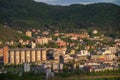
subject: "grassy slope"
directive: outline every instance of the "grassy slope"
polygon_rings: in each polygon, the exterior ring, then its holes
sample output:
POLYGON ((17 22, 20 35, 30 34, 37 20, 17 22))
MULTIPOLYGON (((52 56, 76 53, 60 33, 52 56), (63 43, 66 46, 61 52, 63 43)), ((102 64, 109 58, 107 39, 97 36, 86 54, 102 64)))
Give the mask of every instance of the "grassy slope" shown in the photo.
POLYGON ((15 41, 19 41, 17 40, 22 38, 25 39, 28 38, 23 34, 17 33, 17 31, 11 28, 7 27, 3 27, 3 25, 0 25, 0 41, 5 42, 6 41, 10 41, 14 40, 15 41))

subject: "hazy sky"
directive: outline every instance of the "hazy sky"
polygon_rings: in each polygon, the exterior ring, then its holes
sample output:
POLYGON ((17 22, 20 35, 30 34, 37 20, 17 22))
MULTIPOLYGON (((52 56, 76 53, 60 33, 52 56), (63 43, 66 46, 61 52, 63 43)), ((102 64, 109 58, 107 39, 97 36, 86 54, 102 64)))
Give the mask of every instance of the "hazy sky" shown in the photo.
POLYGON ((40 2, 44 2, 48 4, 59 5, 64 5, 77 4, 83 4, 96 3, 102 2, 109 3, 114 3, 120 5, 120 0, 34 0, 40 2))

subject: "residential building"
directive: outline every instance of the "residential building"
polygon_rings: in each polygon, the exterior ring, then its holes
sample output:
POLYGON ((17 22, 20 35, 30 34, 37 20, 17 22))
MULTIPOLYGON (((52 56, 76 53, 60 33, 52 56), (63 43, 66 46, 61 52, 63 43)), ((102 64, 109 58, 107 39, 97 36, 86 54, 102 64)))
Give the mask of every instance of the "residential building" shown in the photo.
POLYGON ((31 37, 32 37, 32 32, 30 31, 26 31, 26 36, 31 37))
POLYGON ((89 56, 90 54, 91 53, 86 50, 81 50, 79 53, 78 51, 78 55, 81 56, 89 56))
POLYGON ((48 38, 44 37, 42 38, 36 38, 35 41, 36 44, 42 44, 40 45, 46 44, 50 43, 48 42, 52 40, 52 38, 48 38))
POLYGON ((31 48, 36 48, 36 42, 35 44, 32 40, 31 44, 31 48))
POLYGON ((115 53, 116 53, 116 47, 108 47, 108 50, 110 50, 112 54, 115 53))
POLYGON ((67 34, 64 34, 66 38, 67 37, 75 37, 84 38, 88 38, 89 36, 87 32, 83 32, 80 34, 71 33, 67 34))

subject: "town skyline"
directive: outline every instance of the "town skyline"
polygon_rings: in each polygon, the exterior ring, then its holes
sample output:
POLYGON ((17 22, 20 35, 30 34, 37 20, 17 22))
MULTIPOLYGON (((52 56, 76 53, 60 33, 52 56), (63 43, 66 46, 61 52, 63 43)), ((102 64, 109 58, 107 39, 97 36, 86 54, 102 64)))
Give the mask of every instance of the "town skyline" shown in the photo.
POLYGON ((120 4, 119 0, 0 0, 0 58, 0 80, 120 80, 120 22, 120 4))

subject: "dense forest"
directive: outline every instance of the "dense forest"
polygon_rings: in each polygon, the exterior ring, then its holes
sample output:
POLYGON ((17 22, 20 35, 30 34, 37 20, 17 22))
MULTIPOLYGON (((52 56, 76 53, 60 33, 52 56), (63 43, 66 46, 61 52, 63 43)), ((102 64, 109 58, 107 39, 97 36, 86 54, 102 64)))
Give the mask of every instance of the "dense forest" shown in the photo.
POLYGON ((0 24, 4 24, 6 23, 13 28, 17 29, 21 29, 35 28, 39 28, 44 29, 42 28, 53 29, 58 29, 63 30, 70 29, 75 30, 73 29, 78 29, 91 27, 98 28, 102 30, 105 30, 109 32, 118 31, 120 30, 120 6, 118 5, 113 4, 109 3, 98 3, 86 5, 79 4, 75 4, 67 6, 54 5, 50 5, 43 3, 36 2, 33 0, 0 0, 0 24))

